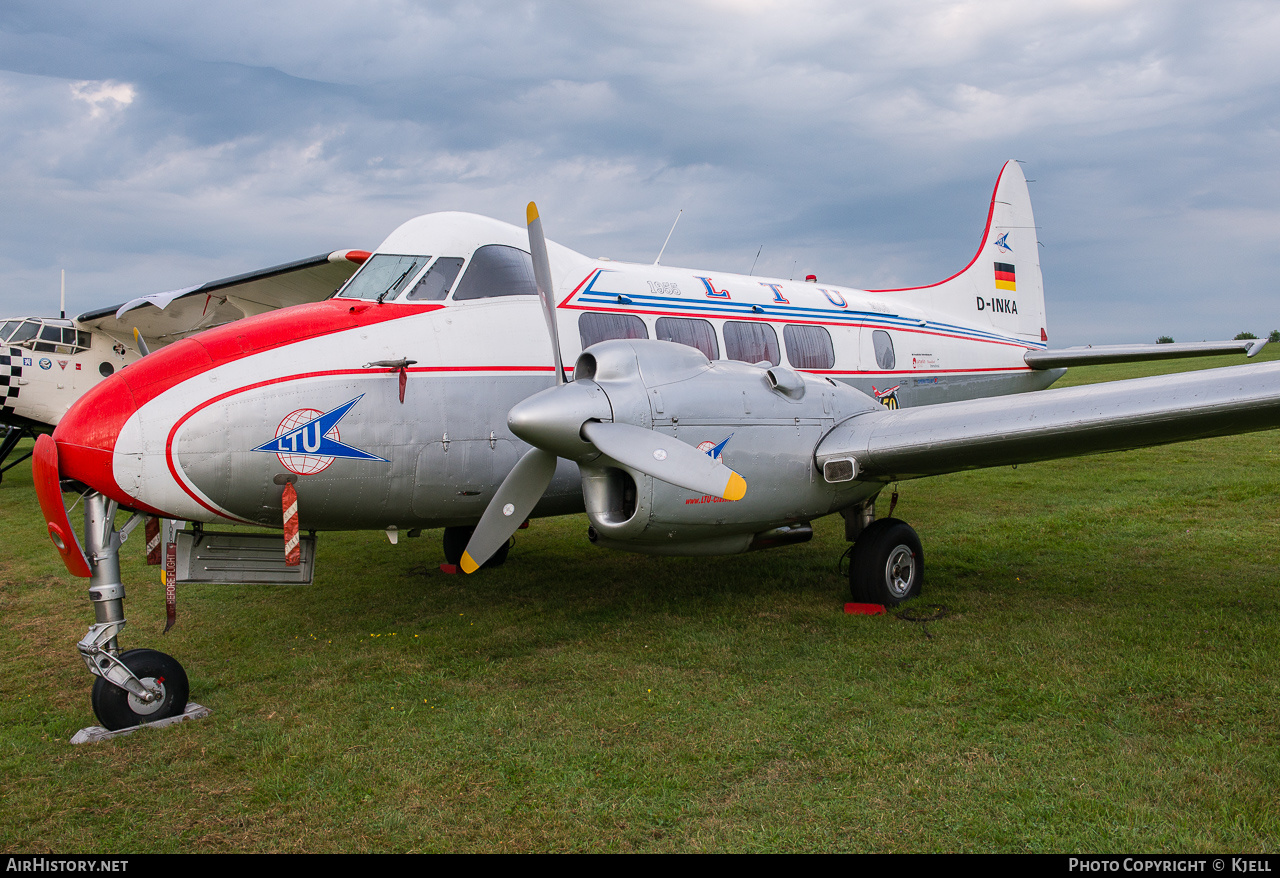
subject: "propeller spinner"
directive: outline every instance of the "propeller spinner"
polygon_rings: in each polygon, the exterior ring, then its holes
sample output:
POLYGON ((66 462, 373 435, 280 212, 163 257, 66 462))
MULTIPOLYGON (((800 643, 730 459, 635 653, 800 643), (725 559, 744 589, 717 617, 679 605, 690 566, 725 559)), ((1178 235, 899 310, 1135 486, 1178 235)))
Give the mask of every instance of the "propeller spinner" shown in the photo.
POLYGON ((473 573, 510 538, 535 507, 552 481, 559 456, 582 463, 604 456, 651 477, 702 494, 737 500, 745 496, 746 484, 742 476, 700 450, 663 433, 630 424, 615 422, 613 409, 604 390, 592 380, 565 381, 555 317, 554 289, 541 222, 535 203, 530 202, 527 211, 530 246, 538 288, 552 342, 557 372, 557 386, 541 392, 513 407, 507 420, 513 433, 534 447, 518 461, 496 492, 471 537, 460 564, 464 572, 473 573))

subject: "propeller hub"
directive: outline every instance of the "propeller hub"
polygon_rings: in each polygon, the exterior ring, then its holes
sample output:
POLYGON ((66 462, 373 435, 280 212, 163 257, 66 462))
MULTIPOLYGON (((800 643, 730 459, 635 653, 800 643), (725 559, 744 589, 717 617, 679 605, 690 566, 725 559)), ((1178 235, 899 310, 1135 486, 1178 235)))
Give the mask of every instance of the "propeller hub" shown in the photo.
POLYGON ((613 412, 608 397, 599 385, 590 380, 579 380, 545 390, 516 404, 509 412, 508 425, 514 434, 531 445, 567 459, 581 461, 600 454, 597 448, 582 437, 582 426, 589 421, 613 421, 613 412))

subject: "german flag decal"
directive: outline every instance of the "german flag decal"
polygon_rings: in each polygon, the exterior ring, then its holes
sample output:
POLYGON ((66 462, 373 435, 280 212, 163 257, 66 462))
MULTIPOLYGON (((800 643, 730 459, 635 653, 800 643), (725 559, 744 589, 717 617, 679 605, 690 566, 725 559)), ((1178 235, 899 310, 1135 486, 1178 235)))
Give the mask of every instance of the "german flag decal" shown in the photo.
POLYGON ((996 288, 1003 290, 1016 291, 1015 274, 1015 268, 1013 264, 994 262, 994 275, 996 288))

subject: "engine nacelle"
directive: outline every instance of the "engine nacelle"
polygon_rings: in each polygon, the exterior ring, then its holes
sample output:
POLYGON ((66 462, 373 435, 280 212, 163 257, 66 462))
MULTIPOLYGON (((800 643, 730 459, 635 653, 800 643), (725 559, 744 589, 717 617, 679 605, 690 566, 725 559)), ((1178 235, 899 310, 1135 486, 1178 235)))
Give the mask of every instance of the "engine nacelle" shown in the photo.
POLYGON ((808 539, 807 523, 873 494, 882 486, 854 481, 836 484, 826 481, 815 463, 814 449, 835 424, 858 413, 876 410, 879 405, 864 394, 830 380, 783 367, 708 360, 698 349, 667 342, 644 340, 615 340, 594 345, 581 355, 575 367, 575 383, 595 383, 606 395, 615 421, 651 429, 703 450, 746 479, 746 495, 735 501, 691 491, 651 477, 605 455, 579 461, 586 509, 597 545, 656 554, 725 554, 808 539))

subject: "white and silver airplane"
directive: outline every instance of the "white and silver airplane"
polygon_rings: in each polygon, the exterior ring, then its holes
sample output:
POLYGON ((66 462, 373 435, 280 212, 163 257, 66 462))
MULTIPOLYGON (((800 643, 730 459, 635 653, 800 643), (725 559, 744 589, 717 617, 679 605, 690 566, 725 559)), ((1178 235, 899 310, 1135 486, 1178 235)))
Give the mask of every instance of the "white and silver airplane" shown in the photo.
POLYGON ((1036 234, 1026 182, 1018 163, 1008 162, 996 183, 980 247, 966 268, 941 282, 921 288, 875 291, 589 258, 543 239, 541 221, 531 203, 525 229, 469 214, 443 213, 414 218, 394 231, 333 298, 247 318, 174 343, 105 379, 76 403, 35 449, 35 482, 51 537, 72 573, 88 578, 97 620, 78 647, 93 675, 95 713, 110 729, 171 716, 187 704, 188 681, 178 661, 150 649, 121 652, 117 640, 125 620, 118 561, 121 536, 143 513, 195 522, 278 526, 292 513, 303 530, 445 528, 446 555, 469 573, 507 549, 509 537, 527 518, 586 510, 595 545, 654 554, 726 554, 805 541, 815 518, 840 512, 853 548, 849 579, 855 600, 892 605, 919 594, 925 573, 920 540, 905 521, 875 518, 876 497, 896 480, 1280 426, 1280 362, 1046 391, 1067 365, 1237 350, 1253 355, 1258 342, 1049 350, 1036 234), (84 549, 64 510, 63 489, 84 494, 84 549), (118 532, 114 521, 118 507, 136 513, 118 532))
POLYGON ((0 320, 0 427, 8 428, 0 442, 0 475, 25 459, 27 455, 5 463, 21 438, 52 432, 73 402, 90 388, 148 352, 207 329, 267 311, 327 298, 352 275, 369 252, 358 250, 340 250, 186 288, 140 297, 119 306, 88 312, 76 318, 22 317, 0 320))

